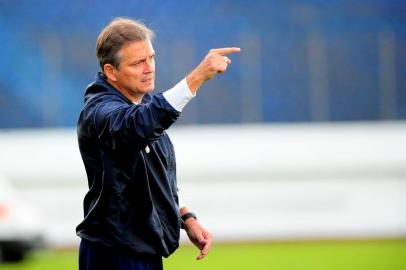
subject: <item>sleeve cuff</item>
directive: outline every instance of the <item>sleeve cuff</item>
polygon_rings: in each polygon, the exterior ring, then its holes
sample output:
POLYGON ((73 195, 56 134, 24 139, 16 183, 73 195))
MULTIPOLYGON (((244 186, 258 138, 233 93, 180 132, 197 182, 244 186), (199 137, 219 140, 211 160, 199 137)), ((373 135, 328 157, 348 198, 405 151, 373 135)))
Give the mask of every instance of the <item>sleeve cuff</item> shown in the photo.
POLYGON ((195 97, 196 94, 193 95, 189 88, 187 84, 186 78, 182 80, 172 88, 164 92, 163 95, 164 97, 173 108, 178 111, 181 112, 188 102, 195 97))
POLYGON ((180 197, 180 193, 178 190, 178 202, 179 210, 185 207, 186 207, 186 206, 183 200, 182 199, 181 195, 180 197))

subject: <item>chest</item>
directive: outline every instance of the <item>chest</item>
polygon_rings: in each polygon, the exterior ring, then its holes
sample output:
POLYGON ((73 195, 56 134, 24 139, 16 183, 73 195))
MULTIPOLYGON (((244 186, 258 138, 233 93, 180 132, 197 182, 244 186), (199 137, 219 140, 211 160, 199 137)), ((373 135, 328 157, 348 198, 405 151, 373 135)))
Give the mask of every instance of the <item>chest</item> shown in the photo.
POLYGON ((146 161, 150 164, 154 165, 154 167, 159 166, 163 167, 163 169, 170 171, 175 170, 176 164, 176 159, 173 145, 167 133, 164 133, 160 138, 150 143, 143 149, 142 148, 142 153, 146 161))

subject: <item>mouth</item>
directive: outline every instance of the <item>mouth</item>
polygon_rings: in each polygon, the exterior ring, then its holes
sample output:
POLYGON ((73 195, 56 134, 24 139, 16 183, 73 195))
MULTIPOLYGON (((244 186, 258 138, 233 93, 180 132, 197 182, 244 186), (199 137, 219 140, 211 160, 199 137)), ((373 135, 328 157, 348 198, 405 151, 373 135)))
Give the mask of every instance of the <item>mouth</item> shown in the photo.
POLYGON ((154 78, 147 78, 149 79, 144 79, 140 81, 143 83, 150 83, 154 81, 154 78))

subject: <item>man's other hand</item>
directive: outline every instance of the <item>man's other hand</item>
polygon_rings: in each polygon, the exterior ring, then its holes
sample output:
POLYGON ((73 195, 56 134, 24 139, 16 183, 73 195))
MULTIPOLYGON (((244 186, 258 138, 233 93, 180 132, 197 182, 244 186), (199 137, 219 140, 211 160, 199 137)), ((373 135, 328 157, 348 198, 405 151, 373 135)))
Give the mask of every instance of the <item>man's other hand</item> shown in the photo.
POLYGON ((199 256, 195 259, 199 260, 203 259, 208 253, 210 249, 212 241, 212 237, 210 233, 202 226, 200 224, 197 220, 193 218, 190 218, 185 221, 185 228, 188 236, 192 243, 200 250, 199 256))

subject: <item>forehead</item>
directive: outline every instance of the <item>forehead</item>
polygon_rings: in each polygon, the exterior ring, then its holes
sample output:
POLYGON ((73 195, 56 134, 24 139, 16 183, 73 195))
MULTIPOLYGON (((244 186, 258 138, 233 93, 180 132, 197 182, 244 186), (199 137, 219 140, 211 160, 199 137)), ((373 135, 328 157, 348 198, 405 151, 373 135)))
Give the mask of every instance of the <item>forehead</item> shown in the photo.
POLYGON ((143 40, 141 41, 134 41, 126 43, 119 51, 118 54, 122 61, 127 61, 140 60, 144 58, 148 57, 155 53, 152 44, 150 40, 143 40))

